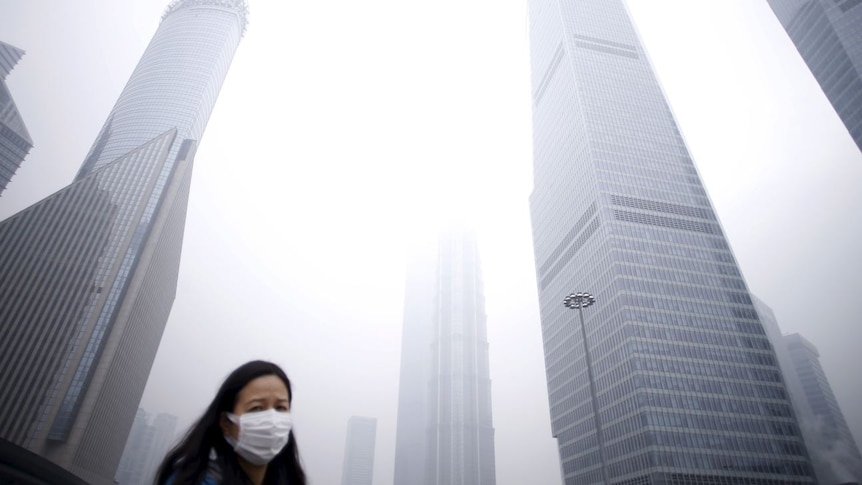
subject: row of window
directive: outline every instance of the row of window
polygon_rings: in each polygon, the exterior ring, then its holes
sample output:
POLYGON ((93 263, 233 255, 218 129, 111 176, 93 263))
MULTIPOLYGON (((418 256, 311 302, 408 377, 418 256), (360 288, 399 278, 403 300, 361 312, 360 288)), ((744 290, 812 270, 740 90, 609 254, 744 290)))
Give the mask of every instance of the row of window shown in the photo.
MULTIPOLYGON (((588 376, 585 370, 585 364, 583 359, 580 359, 579 365, 572 367, 566 371, 548 379, 548 389, 552 390, 551 395, 555 397, 565 395, 583 387, 588 384, 588 376), (560 387, 564 384, 567 384, 563 387, 560 387)), ((563 401, 558 401, 551 399, 552 406, 557 406, 562 405, 563 401)), ((575 355, 575 352, 570 352, 571 355, 575 355)), ((577 353, 583 356, 582 352, 577 353)))
POLYGON ((598 435, 593 428, 587 434, 579 436, 576 441, 564 445, 562 442, 558 441, 560 445, 560 457, 563 462, 567 461, 570 457, 581 456, 590 451, 598 449, 598 435))
POLYGON ((644 324, 630 324, 625 327, 624 332, 627 337, 636 337, 660 340, 737 348, 763 350, 769 351, 773 348, 766 337, 741 336, 730 334, 709 331, 659 326, 644 324))
MULTIPOLYGON (((610 254, 614 261, 620 261, 634 265, 647 265, 659 268, 665 268, 674 271, 680 271, 696 272, 721 276, 740 276, 738 269, 731 262, 721 261, 712 262, 708 260, 682 259, 678 257, 663 256, 642 250, 625 250, 613 249, 610 254)), ((712 261, 723 257, 718 253, 711 253, 712 261)))
POLYGON ((713 433, 706 434, 690 432, 650 431, 645 433, 647 444, 652 445, 699 450, 714 450, 791 456, 808 457, 801 442, 776 439, 758 439, 745 437, 721 435, 713 433))
POLYGON ((765 369, 753 367, 742 367, 720 363, 690 362, 680 360, 654 359, 636 357, 630 360, 634 369, 647 371, 668 373, 683 374, 701 377, 732 379, 777 383, 781 383, 781 375, 777 369, 765 369))
POLYGON ((704 219, 713 221, 716 219, 714 213, 710 210, 703 208, 643 199, 641 199, 614 194, 609 197, 613 205, 651 211, 674 214, 688 217, 704 219))
POLYGON ((733 397, 738 396, 753 398, 761 398, 781 400, 786 399, 786 393, 783 387, 746 383, 708 380, 701 377, 693 378, 675 376, 644 374, 636 374, 633 378, 634 383, 637 388, 645 388, 669 391, 676 391, 722 395, 733 397))
MULTIPOLYGON (((596 170, 595 175, 601 185, 616 183, 620 183, 635 187, 641 186, 658 190, 682 194, 687 194, 699 197, 707 197, 706 191, 700 185, 688 185, 680 184, 665 180, 648 179, 632 175, 621 173, 602 170, 596 170)), ((651 152, 638 150, 633 153, 627 153, 626 156, 635 157, 650 156, 651 152)))
MULTIPOLYGON (((682 155, 687 154, 686 148, 682 145, 678 145, 669 143, 660 143, 650 140, 645 140, 641 142, 634 140, 627 140, 628 144, 611 143, 600 141, 594 142, 595 148, 599 150, 616 152, 633 156, 639 156, 641 149, 647 153, 652 153, 659 151, 664 153, 682 155)), ((702 185, 698 177, 694 175, 689 175, 684 178, 685 183, 694 186, 701 187, 702 185)), ((607 113, 607 108, 602 106, 601 111, 607 113)))
MULTIPOLYGON (((646 156, 634 159, 616 151, 593 150, 594 159, 629 165, 634 165, 663 170, 671 170, 697 176, 696 170, 688 154, 669 154, 665 152, 657 151, 646 156)), ((674 133, 668 134, 667 128, 654 125, 653 129, 639 127, 637 133, 630 130, 624 136, 645 138, 649 141, 661 141, 671 144, 678 143, 678 136, 674 133)), ((604 137, 613 137, 626 129, 619 124, 619 119, 608 123, 597 123, 592 126, 592 134, 601 132, 604 137), (595 128, 604 128, 604 130, 599 130, 595 128)))
POLYGON ((800 435, 796 423, 790 420, 784 421, 777 421, 769 419, 754 419, 736 416, 732 417, 709 415, 700 415, 653 411, 641 413, 640 417, 642 426, 653 426, 673 428, 708 430, 794 437, 800 435))
POLYGON ((773 417, 792 418, 791 408, 788 404, 746 399, 740 396, 727 397, 705 396, 696 396, 677 393, 645 392, 639 392, 636 398, 639 406, 705 412, 773 417))
POLYGON ((689 473, 674 473, 668 474, 667 485, 778 485, 811 484, 816 482, 808 475, 806 475, 794 478, 784 477, 780 479, 760 478, 754 478, 747 474, 745 476, 726 474, 728 473, 723 471, 721 475, 708 475, 689 473))
POLYGON ((621 221, 690 231, 708 234, 722 234, 719 225, 687 220, 628 211, 618 210, 613 211, 615 219, 621 221))
POLYGON ((716 260, 712 252, 680 252, 686 249, 659 243, 669 243, 674 245, 693 246, 713 250, 717 250, 729 254, 729 247, 727 242, 723 237, 689 232, 684 232, 657 227, 647 227, 626 225, 610 223, 611 233, 638 239, 640 244, 626 248, 654 253, 708 260, 716 260))
MULTIPOLYGON (((698 175, 697 171, 689 157, 685 154, 669 153, 663 150, 657 150, 649 156, 634 158, 628 157, 618 152, 595 150, 593 154, 597 161, 614 163, 621 167, 629 167, 646 168, 662 172, 669 172, 687 175, 698 175)), ((603 137, 619 140, 619 136, 643 140, 650 143, 659 142, 667 146, 680 144, 678 137, 673 133, 669 133, 666 127, 653 125, 654 129, 640 129, 636 131, 626 130, 626 126, 620 126, 617 120, 609 123, 597 124, 592 127, 601 129, 592 131, 595 133, 600 132, 603 137)), ((711 207, 707 203, 701 207, 711 207)), ((624 190, 620 193, 628 193, 628 190, 624 190)))
POLYGON ((626 343, 625 351, 629 354, 640 353, 664 357, 680 357, 688 359, 718 362, 750 363, 756 365, 777 367, 775 359, 771 353, 752 351, 743 351, 699 346, 677 343, 634 340, 626 343))
MULTIPOLYGON (((601 464, 601 453, 598 448, 593 451, 586 454, 572 457, 562 462, 564 474, 574 473, 601 464)), ((561 451, 561 457, 564 456, 561 451)))
POLYGON ((657 187, 638 185, 628 185, 617 182, 604 181, 602 185, 602 190, 608 192, 621 193, 658 200, 665 200, 678 203, 687 204, 693 204, 702 207, 711 207, 708 199, 702 195, 696 195, 686 192, 682 193, 673 191, 663 190, 666 187, 657 187))
POLYGON ((651 266, 644 266, 628 264, 616 264, 617 273, 625 276, 670 282, 704 286, 711 288, 722 288, 746 291, 747 289, 742 279, 708 274, 664 269, 651 266))
MULTIPOLYGON (((596 160, 596 165, 598 169, 612 173, 617 173, 651 179, 663 180, 668 182, 685 184, 688 180, 688 174, 682 173, 676 170, 669 170, 664 167, 657 169, 647 168, 636 162, 632 163, 631 161, 618 163, 604 160, 596 160)), ((627 205, 633 207, 649 210, 656 210, 647 208, 647 204, 627 205)), ((706 217, 706 218, 714 220, 714 217, 706 217)), ((619 135, 609 135, 615 137, 619 135)), ((704 212, 709 213, 709 211, 704 212)))
POLYGON ((691 328, 699 328, 756 335, 766 335, 761 324, 749 321, 686 315, 636 309, 626 309, 622 312, 624 318, 629 321, 669 325, 691 328))
POLYGON ((811 476, 812 472, 806 461, 796 461, 735 456, 681 452, 675 451, 661 451, 650 454, 652 463, 656 466, 661 466, 691 469, 730 471, 797 476, 811 476))
POLYGON ((737 292, 706 287, 670 283, 627 277, 621 277, 614 280, 614 286, 617 291, 631 291, 671 297, 695 299, 742 305, 752 305, 752 300, 747 292, 737 292))
POLYGON ((565 412, 556 418, 552 420, 552 429, 556 430, 564 428, 580 421, 588 417, 593 416, 593 412, 592 401, 589 396, 589 390, 587 389, 586 397, 579 400, 579 405, 565 412))
MULTIPOLYGON (((691 341, 682 341, 670 340, 666 341, 646 340, 642 337, 636 336, 623 337, 626 332, 618 332, 612 340, 619 340, 625 342, 610 352, 602 354, 600 358, 595 359, 594 370, 600 381, 606 377, 606 373, 610 373, 637 352, 644 354, 653 355, 663 358, 697 360, 724 365, 737 364, 744 366, 758 365, 771 367, 768 371, 777 371, 777 367, 773 363, 772 354, 765 352, 752 353, 731 348, 719 348, 691 341)), ((627 324, 626 329, 637 328, 627 324)), ((763 373, 764 379, 773 380, 766 377, 763 373)), ((634 372, 631 368, 626 372, 634 372)))
POLYGON ((621 296, 622 304, 634 306, 647 309, 666 310, 713 316, 733 318, 745 318, 753 320, 758 320, 758 316, 753 307, 734 307, 722 305, 716 305, 699 302, 687 301, 637 295, 625 294, 621 296))

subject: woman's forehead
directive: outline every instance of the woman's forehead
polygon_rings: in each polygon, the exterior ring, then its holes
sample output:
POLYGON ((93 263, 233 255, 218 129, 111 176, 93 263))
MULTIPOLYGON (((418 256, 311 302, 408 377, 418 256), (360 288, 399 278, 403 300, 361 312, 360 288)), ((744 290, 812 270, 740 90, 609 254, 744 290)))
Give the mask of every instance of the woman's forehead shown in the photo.
POLYGON ((289 400, 289 393, 285 384, 278 376, 272 375, 257 377, 251 381, 242 389, 237 397, 239 401, 250 401, 256 399, 272 398, 289 400))

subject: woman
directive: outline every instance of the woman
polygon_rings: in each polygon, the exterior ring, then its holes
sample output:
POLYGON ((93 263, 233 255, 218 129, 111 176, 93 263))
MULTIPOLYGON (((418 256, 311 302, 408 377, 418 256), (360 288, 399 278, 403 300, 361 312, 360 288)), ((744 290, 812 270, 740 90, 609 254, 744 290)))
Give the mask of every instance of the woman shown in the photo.
POLYGON ((290 412, 292 399, 291 384, 283 370, 273 363, 262 361, 251 361, 234 370, 226 379, 202 417, 194 424, 181 443, 168 454, 157 472, 156 485, 306 485, 306 479, 301 465, 293 432, 290 412))

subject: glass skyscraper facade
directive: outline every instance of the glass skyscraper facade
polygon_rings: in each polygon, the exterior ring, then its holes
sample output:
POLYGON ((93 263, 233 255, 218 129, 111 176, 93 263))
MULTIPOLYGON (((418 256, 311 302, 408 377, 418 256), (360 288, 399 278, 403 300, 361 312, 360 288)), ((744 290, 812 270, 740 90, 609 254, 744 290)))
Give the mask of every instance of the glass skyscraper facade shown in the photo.
POLYGON ((723 484, 773 485, 816 482, 776 359, 753 305, 750 295, 659 84, 622 0, 530 0, 530 38, 533 96, 534 186, 530 202, 552 430, 557 437, 564 484, 676 485, 723 484), (598 302, 583 310, 588 341, 582 341, 577 313, 563 306, 564 297, 574 291, 594 294, 598 302), (594 414, 584 346, 590 351, 598 412, 594 414))
POLYGON ((767 0, 771 7, 857 145, 862 151, 862 0, 767 0))
POLYGON ((491 401, 489 360, 483 285, 477 242, 471 230, 454 226, 441 232, 435 253, 418 256, 409 269, 405 295, 405 309, 396 442, 395 485, 492 485, 496 484, 494 440, 491 401))
POLYGON ((195 151, 247 22, 247 6, 244 0, 177 0, 170 4, 156 33, 102 129, 73 184, 0 223, 0 302, 0 437, 46 457, 92 484, 111 484, 175 296, 189 186, 195 151))
POLYGON ((377 420, 373 418, 353 416, 348 422, 347 434, 342 474, 341 485, 371 485, 373 481, 374 460, 376 439, 377 420))
POLYGON ((14 102, 5 80, 11 71, 24 54, 24 51, 16 47, 0 41, 0 193, 1 195, 33 145, 32 139, 14 102))

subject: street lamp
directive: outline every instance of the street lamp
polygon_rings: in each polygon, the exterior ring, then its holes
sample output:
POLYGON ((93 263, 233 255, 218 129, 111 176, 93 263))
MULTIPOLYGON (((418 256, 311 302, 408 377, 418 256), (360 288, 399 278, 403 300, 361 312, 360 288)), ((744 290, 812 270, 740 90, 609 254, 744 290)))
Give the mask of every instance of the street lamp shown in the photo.
POLYGON ((580 319, 582 338, 589 382, 591 398, 600 457, 602 474, 603 480, 606 485, 610 484, 607 473, 605 456, 603 442, 603 435, 601 423, 601 419, 599 415, 595 382, 589 348, 587 344, 587 336, 584 323, 583 309, 588 307, 594 304, 596 300, 591 294, 582 292, 568 294, 563 301, 565 307, 572 309, 577 309, 580 319))

